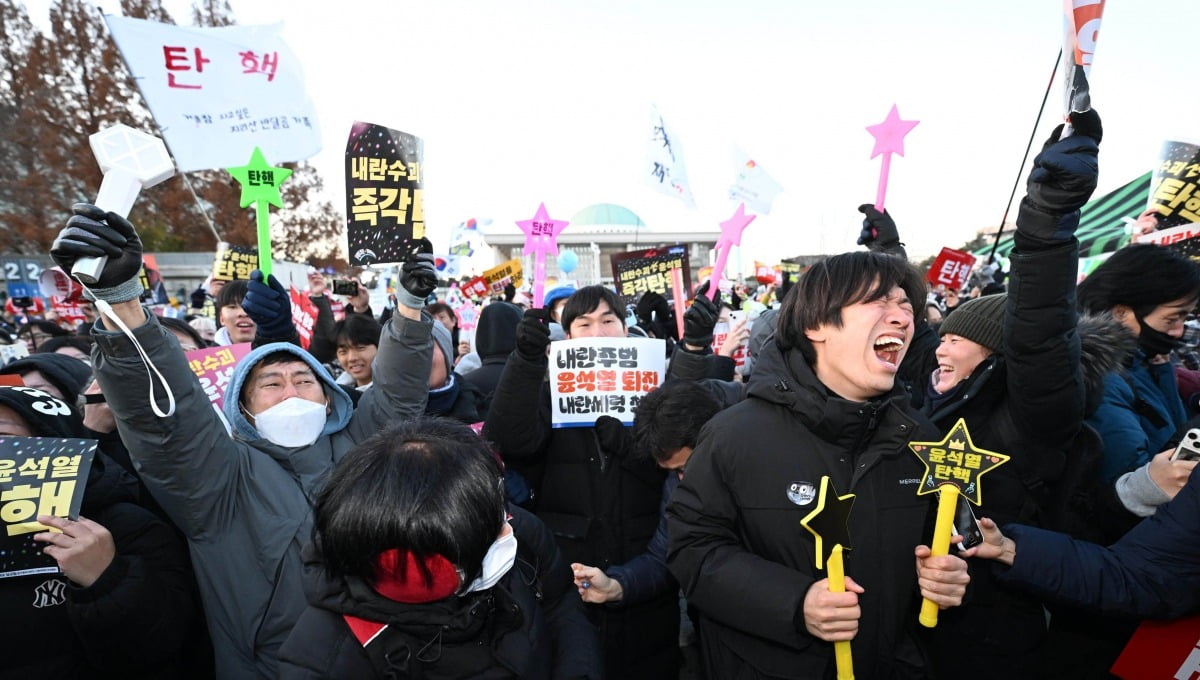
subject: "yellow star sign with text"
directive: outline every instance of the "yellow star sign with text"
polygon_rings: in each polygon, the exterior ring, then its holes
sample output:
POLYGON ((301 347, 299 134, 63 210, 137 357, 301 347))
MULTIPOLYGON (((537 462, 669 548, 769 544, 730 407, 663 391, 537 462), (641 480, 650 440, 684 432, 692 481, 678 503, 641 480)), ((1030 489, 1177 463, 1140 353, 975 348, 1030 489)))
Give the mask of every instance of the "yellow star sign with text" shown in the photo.
POLYGON ((944 439, 938 442, 910 442, 909 447, 926 466, 926 471, 917 494, 921 495, 937 492, 938 488, 947 484, 955 485, 965 497, 977 506, 981 504, 982 498, 980 478, 983 474, 1011 459, 1007 455, 977 448, 972 441, 964 419, 960 418, 951 429, 944 439))

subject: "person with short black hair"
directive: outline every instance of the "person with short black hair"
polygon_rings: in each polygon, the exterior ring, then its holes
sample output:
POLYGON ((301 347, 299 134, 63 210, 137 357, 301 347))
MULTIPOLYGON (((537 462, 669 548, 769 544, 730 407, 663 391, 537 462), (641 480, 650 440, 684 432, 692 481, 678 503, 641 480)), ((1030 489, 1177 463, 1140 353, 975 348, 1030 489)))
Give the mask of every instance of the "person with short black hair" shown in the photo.
POLYGON ((934 504, 915 492, 924 467, 908 449, 908 441, 937 440, 938 432, 913 409, 895 376, 914 334, 914 304, 924 301, 927 288, 921 275, 901 258, 867 251, 835 255, 812 266, 787 296, 779 313, 775 342, 768 342, 756 362, 746 399, 717 414, 702 429, 684 475, 667 508, 669 536, 668 566, 681 584, 688 603, 698 611, 702 661, 710 678, 829 677, 833 672, 833 641, 854 640, 854 672, 861 677, 920 677, 924 661, 916 635, 918 594, 944 607, 960 605, 968 580, 966 563, 952 555, 934 556, 922 543, 928 539, 934 504), (856 494, 847 525, 852 547, 846 562, 845 592, 832 592, 824 573, 814 568, 816 542, 800 521, 815 509, 815 492, 827 476, 839 494, 856 494))
POLYGON ((242 303, 247 293, 248 282, 244 280, 234 280, 224 283, 216 297, 215 310, 219 327, 213 341, 213 345, 224 346, 253 341, 257 330, 257 324, 243 308, 242 303))
POLYGON ((382 326, 371 316, 362 314, 351 314, 334 324, 331 335, 337 350, 337 361, 344 372, 337 382, 350 385, 360 392, 369 388, 372 383, 372 368, 382 330, 382 326))
MULTIPOLYGON (((550 390, 546 378, 550 340, 549 311, 531 308, 517 326, 515 348, 506 363, 485 422, 484 435, 497 445, 507 467, 521 475, 534 490, 533 510, 555 534, 566 561, 606 568, 641 555, 657 529, 664 473, 649 458, 636 458, 627 428, 610 415, 597 418, 594 427, 552 428, 550 390)), ((606 673, 613 678, 657 680, 677 676, 679 609, 674 592, 666 592, 643 602, 619 608, 588 605, 587 615, 603 633, 606 673)), ((599 285, 580 288, 567 301, 561 315, 568 338, 624 338, 627 331, 616 295, 599 285)))
POLYGON ((548 530, 536 518, 504 502, 500 468, 487 444, 465 425, 443 418, 418 418, 398 425, 357 446, 335 467, 315 503, 313 544, 305 551, 310 578, 309 605, 281 650, 281 678, 385 678, 402 671, 406 677, 475 678, 485 669, 495 678, 601 678, 598 639, 570 588, 570 573, 548 530))

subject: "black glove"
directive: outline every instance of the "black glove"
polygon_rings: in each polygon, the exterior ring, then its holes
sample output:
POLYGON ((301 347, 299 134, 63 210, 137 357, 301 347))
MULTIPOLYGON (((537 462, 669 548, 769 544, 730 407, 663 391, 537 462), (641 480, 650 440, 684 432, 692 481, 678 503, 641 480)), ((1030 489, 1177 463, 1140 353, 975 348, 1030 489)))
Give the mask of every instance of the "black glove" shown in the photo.
POLYGON ((1078 211, 1089 199, 1097 186, 1098 176, 1098 146, 1103 133, 1100 118, 1094 110, 1081 113, 1072 113, 1070 118, 1075 130, 1073 136, 1060 140, 1063 125, 1058 126, 1035 159, 1027 183, 1027 195, 1022 201, 1017 222, 1019 233, 1045 241, 1059 241, 1071 238, 1078 225, 1078 211))
POLYGON ((551 341, 549 324, 550 318, 548 310, 535 308, 526 310, 522 319, 516 329, 515 344, 517 352, 524 358, 533 361, 546 360, 546 351, 551 341))
POLYGON ((190 294, 191 307, 195 309, 203 309, 207 300, 207 294, 202 285, 190 294))
POLYGON ((873 250, 886 251, 900 244, 897 226, 887 210, 881 213, 871 204, 862 204, 857 208, 865 217, 860 235, 857 241, 857 245, 864 245, 873 250))
POLYGON ((420 309, 424 307, 427 299, 435 290, 438 282, 432 245, 428 239, 422 238, 419 243, 419 249, 409 257, 401 267, 400 278, 400 283, 404 291, 397 296, 399 303, 413 309, 420 309))
POLYGON ((77 260, 83 257, 107 257, 108 259, 95 284, 90 287, 97 298, 113 302, 122 302, 138 298, 143 290, 138 277, 142 266, 142 243, 133 226, 123 217, 89 204, 80 203, 73 206, 74 213, 51 246, 50 256, 68 274, 77 260))
POLYGON ((631 431, 619 420, 609 415, 602 415, 596 419, 594 425, 597 441, 602 451, 610 456, 621 458, 632 448, 633 441, 631 431))
POLYGON ((707 293, 711 282, 706 281, 697 290, 692 304, 684 314, 684 336, 682 340, 686 350, 689 345, 706 349, 710 348, 713 340, 713 331, 719 316, 718 302, 709 299, 707 293))
POLYGON ((256 269, 251 272, 245 295, 242 301, 242 307, 250 318, 257 324, 257 335, 264 338, 277 339, 289 339, 296 331, 292 318, 290 296, 274 276, 270 275, 264 284, 262 272, 256 269))

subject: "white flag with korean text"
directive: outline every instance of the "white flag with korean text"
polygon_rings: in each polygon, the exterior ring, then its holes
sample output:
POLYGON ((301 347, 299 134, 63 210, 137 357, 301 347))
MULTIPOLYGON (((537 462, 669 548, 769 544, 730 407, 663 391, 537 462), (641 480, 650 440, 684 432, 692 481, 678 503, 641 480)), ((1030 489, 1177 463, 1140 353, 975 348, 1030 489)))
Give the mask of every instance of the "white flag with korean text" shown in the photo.
POLYGON ((257 26, 187 27, 106 14, 108 27, 151 110, 180 172, 245 165, 257 145, 272 164, 305 160, 321 150, 320 133, 314 108, 306 93, 299 60, 280 37, 281 24, 257 26))
POLYGON ((679 198, 690 208, 695 208, 695 201, 686 175, 681 144, 668 128, 656 107, 652 107, 651 117, 647 148, 645 181, 657 191, 679 198))

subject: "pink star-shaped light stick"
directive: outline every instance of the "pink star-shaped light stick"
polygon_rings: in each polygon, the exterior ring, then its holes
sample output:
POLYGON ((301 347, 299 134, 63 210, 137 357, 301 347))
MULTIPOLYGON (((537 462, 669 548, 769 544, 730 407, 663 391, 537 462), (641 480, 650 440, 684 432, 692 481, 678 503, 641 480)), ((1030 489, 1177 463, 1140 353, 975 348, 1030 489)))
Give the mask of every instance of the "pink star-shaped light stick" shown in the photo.
POLYGON ((709 294, 713 301, 719 293, 719 282, 724 273, 728 257, 733 246, 740 245, 741 236, 744 230, 757 216, 745 214, 745 204, 741 202, 733 215, 728 219, 720 223, 721 234, 714 247, 717 254, 711 277, 709 294))
POLYGON ((883 212, 890 169, 891 154, 895 153, 904 156, 903 138, 920 122, 900 119, 896 105, 893 105, 886 119, 882 123, 865 128, 875 137, 875 144, 871 158, 883 154, 875 206, 876 210, 883 212))
POLYGON ((554 254, 558 253, 557 236, 569 225, 568 221, 550 219, 543 202, 533 218, 515 222, 526 235, 526 239, 523 250, 524 254, 534 254, 533 295, 534 293, 533 307, 538 308, 543 307, 545 280, 545 260, 547 254, 554 254))

